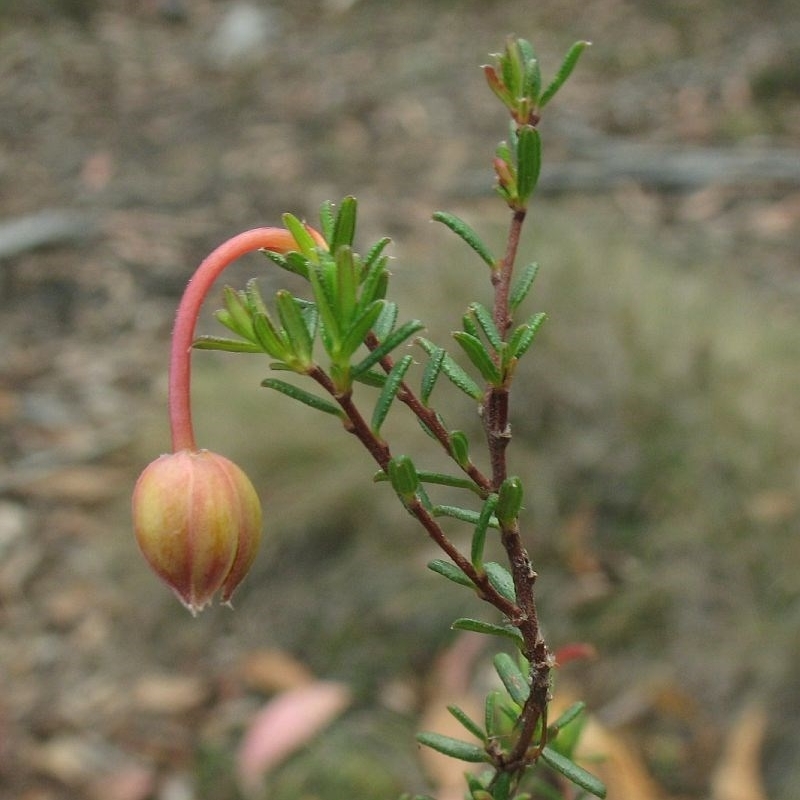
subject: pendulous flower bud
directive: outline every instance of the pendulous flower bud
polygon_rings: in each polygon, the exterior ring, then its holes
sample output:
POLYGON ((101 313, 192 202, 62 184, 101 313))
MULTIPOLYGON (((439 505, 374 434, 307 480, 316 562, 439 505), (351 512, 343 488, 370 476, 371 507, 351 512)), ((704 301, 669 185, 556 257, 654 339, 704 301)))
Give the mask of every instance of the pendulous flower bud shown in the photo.
POLYGON ((152 568, 194 615, 208 604, 219 590, 222 602, 228 602, 252 564, 260 542, 262 514, 257 493, 245 473, 233 462, 207 450, 183 450, 163 455, 145 467, 135 486, 132 504, 134 530, 140 549, 152 568))

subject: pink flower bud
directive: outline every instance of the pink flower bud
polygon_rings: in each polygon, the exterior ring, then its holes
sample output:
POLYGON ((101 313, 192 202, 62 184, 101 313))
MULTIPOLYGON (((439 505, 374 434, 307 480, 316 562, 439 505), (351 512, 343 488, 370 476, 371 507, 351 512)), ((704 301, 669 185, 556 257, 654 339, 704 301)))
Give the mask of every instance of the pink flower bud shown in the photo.
POLYGON ((261 537, 261 506, 254 487, 241 469, 228 459, 206 450, 183 450, 160 457, 147 466, 136 483, 132 504, 134 528, 140 549, 154 571, 170 587, 189 610, 195 614, 209 603, 216 592, 221 591, 221 602, 228 602, 254 560, 261 537))

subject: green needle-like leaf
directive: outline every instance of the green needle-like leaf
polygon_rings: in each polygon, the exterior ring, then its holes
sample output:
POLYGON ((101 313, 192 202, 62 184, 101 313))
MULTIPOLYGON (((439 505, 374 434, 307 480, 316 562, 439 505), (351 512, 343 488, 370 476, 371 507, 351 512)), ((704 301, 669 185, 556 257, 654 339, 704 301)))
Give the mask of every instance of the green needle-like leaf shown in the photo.
POLYGON ((245 293, 226 286, 223 290, 223 298, 227 314, 217 314, 217 319, 229 329, 247 339, 253 340, 254 336, 253 324, 247 303, 245 293))
POLYGON ((541 88, 541 71, 538 59, 534 57, 528 60, 526 64, 525 75, 525 96, 530 98, 533 104, 536 104, 541 88))
POLYGON ((477 369, 485 381, 493 386, 499 386, 501 382, 501 375, 499 369, 492 359, 482 342, 475 337, 463 331, 458 331, 453 333, 454 338, 462 348, 470 360, 477 369))
POLYGON ((429 562, 427 566, 430 570, 438 574, 459 585, 471 588, 474 588, 474 584, 460 568, 451 562, 440 559, 436 559, 429 562))
POLYGON ((337 315, 343 328, 351 322, 356 308, 357 300, 357 291, 359 283, 358 268, 353 252, 349 245, 342 245, 336 251, 335 259, 336 263, 336 303, 337 315))
POLYGON ((292 354, 285 336, 275 325, 268 314, 258 312, 253 315, 252 320, 255 340, 263 347, 264 351, 274 358, 284 361, 292 360, 292 354))
POLYGON ((564 59, 554 79, 541 94, 538 105, 540 109, 544 108, 570 76, 583 52, 591 43, 587 41, 578 41, 571 46, 564 59))
POLYGON ((471 548, 471 562, 477 571, 483 569, 483 556, 487 531, 498 501, 498 494, 490 494, 485 501, 472 537, 471 548))
POLYGON ((418 742, 435 750, 458 760, 474 763, 487 762, 491 760, 483 747, 447 736, 431 732, 420 732, 416 737, 418 742))
POLYGON ((193 348, 201 350, 214 350, 230 352, 249 353, 264 353, 263 348, 254 343, 242 340, 235 340, 222 337, 217 337, 208 335, 204 335, 197 338, 192 344, 193 348))
POLYGON ((369 250, 364 260, 365 266, 368 269, 372 267, 380 258, 384 250, 392 240, 388 237, 383 237, 374 245, 369 250))
POLYGON ((489 342, 496 352, 500 350, 502 345, 502 338, 495 324, 491 314, 486 307, 479 303, 475 302, 470 305, 469 309, 489 342))
POLYGON ((358 304, 361 311, 378 299, 383 299, 388 285, 388 272, 386 268, 387 259, 384 257, 379 259, 365 269, 362 279, 358 304))
POLYGON ((355 197, 350 196, 343 198, 336 217, 333 233, 329 241, 331 253, 337 254, 339 248, 343 246, 351 247, 354 239, 356 223, 357 202, 355 197))
POLYGON ((292 384, 276 379, 268 378, 261 381, 261 386, 273 389, 314 409, 342 418, 344 415, 340 408, 332 403, 324 399, 310 393, 292 384))
POLYGON ((448 705, 447 709, 451 715, 465 727, 470 733, 483 742, 487 739, 485 731, 474 721, 473 721, 465 711, 456 705, 448 705))
POLYGON ((407 456, 402 455, 391 459, 388 465, 388 477, 393 487, 397 493, 404 502, 410 501, 416 493, 419 487, 420 479, 412 460, 407 456))
POLYGON ((426 471, 419 471, 419 477, 422 482, 436 485, 440 485, 469 490, 480 496, 480 489, 471 479, 460 476, 449 475, 441 473, 426 471))
POLYGON ((304 224, 296 217, 290 213, 286 213, 281 217, 284 225, 294 238, 298 245, 298 251, 311 260, 317 259, 315 253, 317 245, 316 241, 309 232, 304 224))
POLYGON ((501 595, 511 602, 516 602, 516 594, 512 575, 504 566, 496 562, 487 562, 484 566, 485 571, 493 588, 501 595))
POLYGON ((373 328, 374 333, 379 342, 383 342, 390 334, 394 329, 398 315, 398 307, 395 302, 387 301, 384 307, 383 313, 380 315, 373 328))
POLYGON ((300 309, 291 293, 285 290, 281 290, 276 293, 275 300, 278 313, 294 354, 302 366, 310 366, 312 362, 313 341, 310 336, 306 322, 300 309))
POLYGON ((484 724, 488 738, 494 737, 498 734, 497 725, 497 707, 501 697, 499 690, 492 690, 487 693, 484 705, 484 724))
POLYGON ((458 430, 454 430, 449 433, 449 446, 450 454, 459 466, 465 469, 470 464, 469 447, 469 441, 467 435, 462 431, 458 430))
POLYGON ((467 223, 456 216, 447 212, 438 211, 433 214, 433 219, 442 223, 455 233, 471 247, 485 262, 492 269, 496 268, 497 262, 487 246, 483 242, 478 235, 467 223))
POLYGON ((360 362, 352 368, 352 372, 355 377, 370 368, 381 360, 385 356, 389 354, 415 333, 425 327, 424 324, 417 320, 412 320, 405 323, 390 334, 371 352, 360 362))
POLYGON ((542 751, 541 757, 550 767, 563 775, 575 784, 596 797, 601 798, 606 798, 606 787, 598 778, 549 746, 545 746, 542 751))
POLYGON ((499 489, 496 507, 496 515, 502 526, 506 527, 512 525, 519 515, 521 508, 523 497, 523 486, 521 480, 518 476, 509 476, 502 483, 499 489))
POLYGON ((518 132, 517 153, 517 183, 519 200, 524 205, 533 192, 538 181, 541 167, 541 142, 538 130, 529 125, 522 125, 518 132))
POLYGON ((513 658, 506 653, 502 652, 495 655, 493 662, 496 671, 509 694, 514 702, 520 706, 524 705, 530 692, 530 686, 526 678, 520 670, 513 658))
POLYGON ((499 636, 512 639, 518 644, 522 643, 522 635, 517 629, 498 625, 482 621, 469 618, 459 618, 450 626, 454 630, 462 630, 484 634, 499 636))
POLYGON ((327 242, 332 241, 335 224, 335 219, 334 202, 327 200, 321 204, 319 213, 320 225, 323 236, 327 242))
POLYGON ((513 358, 519 359, 529 348, 533 342, 539 329, 546 319, 546 313, 540 312, 531 317, 528 321, 516 329, 509 342, 509 350, 513 358))
POLYGON ((336 311, 335 294, 334 288, 329 284, 329 276, 321 264, 310 264, 309 277, 314 295, 315 303, 320 315, 324 331, 323 342, 329 355, 333 358, 338 356, 338 350, 341 340, 341 329, 336 311))
POLYGON ((437 379, 441 371, 446 352, 442 347, 435 346, 427 362, 422 376, 420 398, 423 404, 427 406, 437 379))
POLYGON ((376 435, 380 434, 380 429, 385 419, 407 371, 413 361, 413 357, 409 353, 395 363, 388 375, 384 386, 374 409, 371 424, 371 429, 376 435))
MULTIPOLYGON (((434 505, 433 510, 434 516, 447 516, 473 525, 477 525, 480 519, 480 513, 472 510, 450 505, 434 505)), ((489 527, 498 528, 499 524, 495 516, 491 516, 489 522, 489 527)))
POLYGON ((356 376, 352 376, 354 380, 367 386, 370 386, 376 388, 382 388, 386 382, 386 374, 375 370, 368 370, 356 376))
POLYGON ((343 357, 349 358, 361 346, 368 334, 372 329, 383 310, 386 302, 382 300, 377 300, 370 306, 357 318, 353 322, 351 326, 347 331, 341 343, 341 352, 343 357))
POLYGON ((552 724, 548 726, 548 738, 553 738, 557 736, 560 731, 580 716, 584 711, 586 707, 586 703, 582 701, 576 701, 565 710, 552 724))
POLYGON ((512 290, 509 300, 509 306, 512 312, 516 310, 527 296, 539 271, 539 264, 534 262, 528 265, 522 273, 519 279, 515 284, 512 290))

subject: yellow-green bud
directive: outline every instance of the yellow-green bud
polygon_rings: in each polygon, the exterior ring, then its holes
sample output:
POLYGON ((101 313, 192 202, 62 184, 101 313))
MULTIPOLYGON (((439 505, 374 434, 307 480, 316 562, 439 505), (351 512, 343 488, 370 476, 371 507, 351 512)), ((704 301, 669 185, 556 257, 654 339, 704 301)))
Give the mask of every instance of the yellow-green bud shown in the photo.
POLYGON ((222 602, 228 602, 254 560, 261 538, 261 506, 254 487, 243 471, 231 461, 209 450, 184 450, 161 456, 146 467, 135 485, 132 505, 134 529, 140 549, 154 571, 175 593, 193 615, 207 605, 219 590, 222 602))

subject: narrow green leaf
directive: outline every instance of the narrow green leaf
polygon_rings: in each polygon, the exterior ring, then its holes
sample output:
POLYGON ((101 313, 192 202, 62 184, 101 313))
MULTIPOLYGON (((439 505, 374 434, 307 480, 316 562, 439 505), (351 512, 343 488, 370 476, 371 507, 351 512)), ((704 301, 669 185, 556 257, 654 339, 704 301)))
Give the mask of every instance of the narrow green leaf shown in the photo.
POLYGON ((356 376, 352 376, 354 380, 365 385, 377 388, 382 388, 386 382, 386 374, 375 370, 367 370, 367 371, 360 373, 356 376))
POLYGON ((487 383, 493 386, 499 386, 501 379, 500 371, 494 362, 481 341, 475 337, 463 331, 455 331, 453 336, 473 364, 487 383))
MULTIPOLYGON (((509 800, 512 786, 515 780, 515 775, 511 772, 501 772, 496 777, 492 784, 492 791, 491 796, 492 800, 509 800)), ((521 800, 522 795, 515 795, 515 800, 521 800)))
POLYGON ((235 340, 222 337, 204 335, 199 337, 192 343, 192 347, 199 350, 216 350, 229 352, 250 353, 264 353, 263 348, 254 343, 242 340, 235 340))
POLYGON ((398 307, 396 303, 388 301, 384 307, 383 313, 380 315, 373 328, 374 333, 379 342, 384 341, 392 332, 396 323, 398 315, 398 307))
POLYGON ((521 56, 518 45, 518 40, 509 36, 504 54, 501 58, 501 62, 503 77, 503 81, 508 88, 512 98, 516 100, 522 95, 523 81, 523 69, 521 56))
POLYGON ((462 325, 465 332, 476 338, 480 338, 479 329, 474 318, 470 313, 466 313, 462 318, 462 325))
POLYGON ((485 571, 493 588, 502 596, 512 602, 516 603, 516 594, 512 575, 504 566, 496 562, 487 562, 484 566, 485 571))
POLYGON ((433 214, 433 220, 441 222, 468 244, 483 260, 492 269, 496 268, 497 261, 488 248, 479 237, 478 235, 467 223, 456 216, 447 212, 438 211, 433 214))
POLYGON ((285 213, 282 217, 283 224, 292 235, 298 245, 297 250, 308 258, 313 258, 315 251, 317 245, 315 240, 311 235, 304 224, 296 217, 289 213, 285 213))
MULTIPOLYGON (((487 777, 487 781, 483 781, 477 776, 468 772, 464 774, 464 775, 472 800, 475 800, 474 793, 477 791, 484 791, 486 783, 491 779, 487 777)), ((489 796, 489 800, 491 800, 491 796, 489 796)))
POLYGON ((255 340, 259 342, 263 348, 269 355, 282 361, 290 360, 292 356, 285 337, 275 325, 269 315, 265 313, 255 313, 252 318, 253 327, 255 340))
POLYGON ((547 103, 553 98, 569 77, 574 69, 582 53, 591 43, 587 41, 578 41, 573 44, 567 53, 554 79, 541 94, 538 105, 540 109, 544 108, 547 103))
POLYGON ((339 354, 331 351, 337 351, 341 340, 341 331, 338 317, 336 313, 335 294, 334 288, 330 285, 328 275, 321 264, 310 264, 309 279, 313 290, 315 303, 319 313, 324 331, 323 342, 329 355, 333 357, 339 354))
POLYGON ((373 328, 385 305, 385 301, 381 300, 377 300, 371 305, 358 317, 353 322, 345 334, 340 349, 343 357, 349 358, 360 347, 367 335, 373 328))
POLYGON ((240 336, 243 335, 238 328, 236 321, 227 309, 219 309, 214 312, 214 318, 225 327, 232 332, 240 336))
POLYGON ((512 312, 515 311, 527 296, 539 271, 539 264, 535 262, 527 266, 514 286, 509 299, 509 306, 512 312))
POLYGON ((413 357, 409 353, 396 362, 387 376, 386 381, 377 401, 373 413, 371 423, 371 430, 375 435, 379 435, 380 430, 408 369, 413 362, 413 357))
POLYGON ((312 342, 315 340, 319 321, 319 315, 315 303, 299 298, 295 297, 295 302, 300 310, 308 331, 308 334, 312 342))
POLYGON ((357 305, 357 291, 359 283, 358 268, 353 252, 349 245, 342 245, 335 252, 336 274, 336 305, 337 315, 343 328, 351 322, 357 305))
MULTIPOLYGON (((478 524, 480 517, 480 513, 473 510, 463 508, 449 505, 435 505, 433 509, 434 516, 445 516, 457 519, 474 525, 478 524)), ((499 524, 495 517, 490 517, 489 523, 489 527, 497 528, 499 524)))
POLYGON ((523 486, 521 480, 518 476, 509 476, 504 480, 499 489, 499 494, 496 506, 496 515, 501 525, 507 526, 512 524, 518 517, 522 506, 523 496, 523 486))
POLYGON ((271 261, 283 269, 289 269, 286 263, 286 256, 280 253, 265 249, 261 249, 259 252, 261 253, 271 261))
POLYGON ((550 727, 557 731, 567 726, 585 711, 586 703, 582 701, 576 701, 571 705, 554 721, 550 727))
MULTIPOLYGON (((309 279, 309 266, 310 260, 302 254, 297 252, 290 252, 284 258, 285 264, 284 268, 291 272, 299 275, 307 280, 309 279)), ((268 255, 270 251, 265 251, 268 255)))
POLYGON ((516 329, 509 342, 509 350, 513 358, 519 359, 530 347, 534 340, 541 326, 547 318, 545 312, 539 312, 531 317, 528 321, 516 329))
MULTIPOLYGON (((228 315, 226 318, 228 322, 224 323, 228 328, 247 339, 253 340, 254 336, 253 323, 247 305, 245 293, 226 286, 223 290, 223 299, 228 315)), ((221 321, 219 316, 216 318, 221 321)))
MULTIPOLYGON (((466 394, 476 400, 481 400, 483 396, 483 391, 449 354, 446 354, 442 363, 442 370, 451 382, 458 388, 466 394)), ((430 356, 436 347, 433 343, 423 337, 419 337, 415 340, 430 356)))
POLYGON ((474 584, 460 568, 451 562, 440 559, 436 559, 429 562, 427 566, 430 570, 440 575, 457 584, 474 589, 474 584))
POLYGON ((483 634, 499 636, 512 639, 518 644, 522 643, 522 636, 517 629, 469 618, 460 618, 453 622, 451 626, 452 630, 463 630, 483 634))
POLYGON ((301 365, 307 366, 311 364, 312 358, 313 343, 305 320, 300 309, 291 293, 285 290, 281 290, 276 293, 275 300, 278 313, 289 341, 290 346, 301 365))
POLYGON ((470 304, 469 309, 471 313, 477 321, 487 340, 495 351, 500 351, 502 344, 502 338, 495 324, 491 314, 486 307, 479 303, 475 302, 470 304))
POLYGON ((490 758, 483 747, 447 736, 431 732, 420 732, 416 737, 418 742, 448 756, 465 762, 476 763, 489 762, 490 758))
POLYGON ((466 730, 484 743, 486 740, 486 732, 462 709, 455 705, 448 705, 447 709, 452 716, 463 725, 466 730))
POLYGON ((361 311, 370 305, 377 299, 383 299, 388 283, 388 272, 386 269, 386 257, 379 259, 366 269, 363 276, 360 291, 358 304, 361 311))
POLYGON ((364 260, 365 267, 369 269, 379 260, 384 250, 392 240, 388 237, 383 237, 370 248, 364 260))
POLYGON ((404 500, 410 500, 415 494, 419 486, 419 477, 412 460, 407 456, 401 455, 390 460, 388 466, 388 476, 392 486, 400 497, 404 500))
POLYGON ((550 747, 546 745, 542 750, 541 757, 549 766, 589 793, 601 799, 606 797, 606 787, 597 777, 550 747))
POLYGON ((337 254, 339 248, 343 246, 351 247, 353 243, 355 233, 357 206, 356 198, 352 196, 348 196, 343 199, 340 205, 336 218, 333 233, 329 241, 331 253, 337 254))
POLYGON ((424 328, 424 324, 418 320, 412 320, 405 323, 390 334, 372 351, 360 362, 354 366, 352 371, 355 376, 367 370, 380 361, 383 357, 387 355, 418 331, 424 328))
POLYGON ((495 690, 487 692, 484 705, 484 725, 487 733, 487 737, 491 738, 496 736, 499 732, 497 725, 497 706, 501 699, 500 691, 495 690))
POLYGON ((442 347, 435 346, 433 351, 429 357, 422 375, 420 398, 423 404, 427 406, 437 379, 441 371, 446 352, 442 347))
POLYGON ((470 461, 469 452, 469 441, 465 433, 459 430, 452 430, 449 435, 449 446, 451 455, 460 467, 465 468, 469 465, 470 461))
POLYGON ((330 242, 332 238, 335 224, 335 218, 334 205, 332 201, 326 200, 321 205, 319 215, 321 231, 326 241, 330 242))
POLYGON ((509 694, 514 702, 521 706, 523 706, 527 699, 530 692, 530 686, 527 680, 513 659, 506 653, 501 652, 495 655, 493 662, 496 671, 509 694))
POLYGON ((343 413, 339 407, 324 399, 310 393, 292 384, 276 379, 268 378, 261 381, 261 386, 273 389, 291 398, 299 401, 317 410, 343 418, 343 413))
POLYGON ((524 95, 531 99, 532 103, 536 105, 541 89, 542 78, 539 60, 535 57, 527 59, 525 66, 525 90, 524 95))
POLYGON ((470 479, 465 477, 427 471, 419 471, 419 477, 422 482, 436 485, 440 485, 469 490, 480 495, 480 488, 470 479))
POLYGON ((518 195, 521 203, 525 203, 533 192, 538 181, 541 167, 541 142, 538 130, 530 125, 522 125, 518 131, 517 154, 517 174, 518 195))
POLYGON ((487 531, 493 514, 498 502, 498 495, 494 494, 490 494, 485 501, 472 537, 471 548, 471 562, 477 571, 483 569, 483 556, 487 531))

